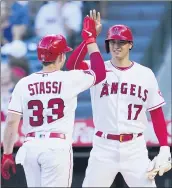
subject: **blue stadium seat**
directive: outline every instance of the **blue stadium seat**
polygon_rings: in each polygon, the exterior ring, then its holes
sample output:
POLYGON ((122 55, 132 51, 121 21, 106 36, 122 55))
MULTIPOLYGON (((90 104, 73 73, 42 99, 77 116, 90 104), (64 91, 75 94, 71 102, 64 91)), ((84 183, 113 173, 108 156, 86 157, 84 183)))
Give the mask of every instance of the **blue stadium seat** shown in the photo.
POLYGON ((165 7, 164 4, 157 4, 157 2, 151 6, 149 6, 148 3, 145 5, 141 4, 130 3, 132 4, 126 5, 121 7, 121 5, 116 5, 114 6, 108 10, 109 18, 110 16, 113 18, 120 20, 137 20, 139 19, 142 23, 142 19, 150 20, 153 19, 158 19, 161 17, 162 13, 163 12, 165 7), (120 13, 120 17, 119 15, 120 13))
POLYGON ((90 100, 90 90, 89 89, 83 92, 78 95, 78 102, 82 101, 87 102, 91 101, 90 100))
POLYGON ((89 102, 78 102, 78 105, 76 111, 76 118, 88 118, 92 117, 92 110, 91 103, 89 102))

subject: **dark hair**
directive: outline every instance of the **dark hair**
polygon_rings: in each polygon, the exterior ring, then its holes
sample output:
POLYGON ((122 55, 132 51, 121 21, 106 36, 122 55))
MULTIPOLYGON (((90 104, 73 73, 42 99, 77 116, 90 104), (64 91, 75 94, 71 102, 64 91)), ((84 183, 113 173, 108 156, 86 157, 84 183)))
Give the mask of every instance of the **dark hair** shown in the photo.
POLYGON ((55 64, 55 62, 42 62, 43 66, 48 66, 52 64, 55 64))

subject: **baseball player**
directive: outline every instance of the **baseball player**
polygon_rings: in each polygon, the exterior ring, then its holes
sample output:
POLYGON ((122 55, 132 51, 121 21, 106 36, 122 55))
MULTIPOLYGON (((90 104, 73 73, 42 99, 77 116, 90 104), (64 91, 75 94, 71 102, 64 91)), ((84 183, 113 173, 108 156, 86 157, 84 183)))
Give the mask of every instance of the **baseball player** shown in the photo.
MULTIPOLYGON (((106 72, 106 78, 101 82, 91 87, 90 91, 92 104, 93 115, 93 119, 95 127, 95 133, 93 139, 93 147, 91 151, 85 178, 83 183, 83 187, 110 187, 119 171, 121 173, 129 187, 156 187, 154 178, 157 173, 161 176, 171 169, 171 159, 170 148, 167 143, 167 132, 162 107, 165 103, 158 86, 158 84, 154 74, 150 69, 129 59, 130 50, 133 48, 133 36, 130 28, 124 25, 115 25, 109 28, 106 40, 105 41, 106 52, 111 54, 111 59, 105 62, 106 72), (144 131, 148 123, 146 115, 147 110, 150 113, 157 138, 161 147, 158 155, 151 162, 148 156, 148 151, 146 147, 146 143, 144 137, 144 131)), ((80 57, 80 61, 73 61, 74 57, 68 59, 67 66, 70 69, 86 69, 90 67, 90 61, 83 61, 87 51, 85 46, 82 47, 82 57, 80 57)), ((90 16, 94 19, 96 24, 97 34, 101 32, 101 27, 100 14, 94 10, 90 12, 90 16)))
POLYGON ((43 69, 39 72, 34 73, 29 76, 22 79, 18 82, 12 94, 12 98, 8 107, 7 124, 4 133, 4 139, 3 143, 4 149, 4 153, 2 159, 2 176, 6 179, 10 178, 9 170, 12 168, 12 172, 15 173, 16 169, 12 153, 19 122, 22 115, 23 119, 23 130, 26 137, 25 141, 22 147, 18 150, 16 158, 16 164, 20 163, 23 165, 28 187, 70 187, 71 185, 73 165, 72 148, 72 134, 74 125, 75 111, 77 104, 77 95, 81 92, 89 88, 93 85, 102 81, 106 75, 104 63, 95 40, 96 34, 95 24, 94 20, 88 17, 85 17, 82 32, 82 38, 88 49, 88 52, 90 56, 91 68, 86 71, 81 70, 63 71, 60 70, 64 65, 66 57, 65 53, 66 53, 72 50, 67 44, 65 38, 61 35, 48 35, 42 38, 39 43, 37 48, 38 58, 43 64, 43 69))

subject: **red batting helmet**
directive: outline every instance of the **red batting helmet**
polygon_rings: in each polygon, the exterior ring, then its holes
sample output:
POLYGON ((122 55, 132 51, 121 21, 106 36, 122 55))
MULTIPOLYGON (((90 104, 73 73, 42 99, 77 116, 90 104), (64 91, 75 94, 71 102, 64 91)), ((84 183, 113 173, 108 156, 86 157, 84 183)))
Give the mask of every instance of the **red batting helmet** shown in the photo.
POLYGON ((105 44, 106 52, 109 53, 109 40, 122 40, 126 41, 133 42, 133 38, 132 33, 129 27, 128 27, 124 25, 115 25, 111 27, 110 27, 108 31, 107 37, 105 41, 105 44))
POLYGON ((69 52, 72 51, 72 48, 68 47, 67 44, 66 39, 61 35, 46 35, 46 36, 42 38, 38 44, 37 49, 38 59, 43 62, 54 62, 57 58, 57 56, 63 53, 69 52))

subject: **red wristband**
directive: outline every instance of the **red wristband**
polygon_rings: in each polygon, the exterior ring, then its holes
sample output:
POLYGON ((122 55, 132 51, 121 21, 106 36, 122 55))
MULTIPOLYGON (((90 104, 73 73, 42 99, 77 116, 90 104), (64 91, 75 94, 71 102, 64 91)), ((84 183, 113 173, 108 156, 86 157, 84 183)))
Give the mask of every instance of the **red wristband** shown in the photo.
POLYGON ((9 159, 13 158, 13 155, 11 154, 3 154, 3 157, 7 158, 11 158, 9 159))

